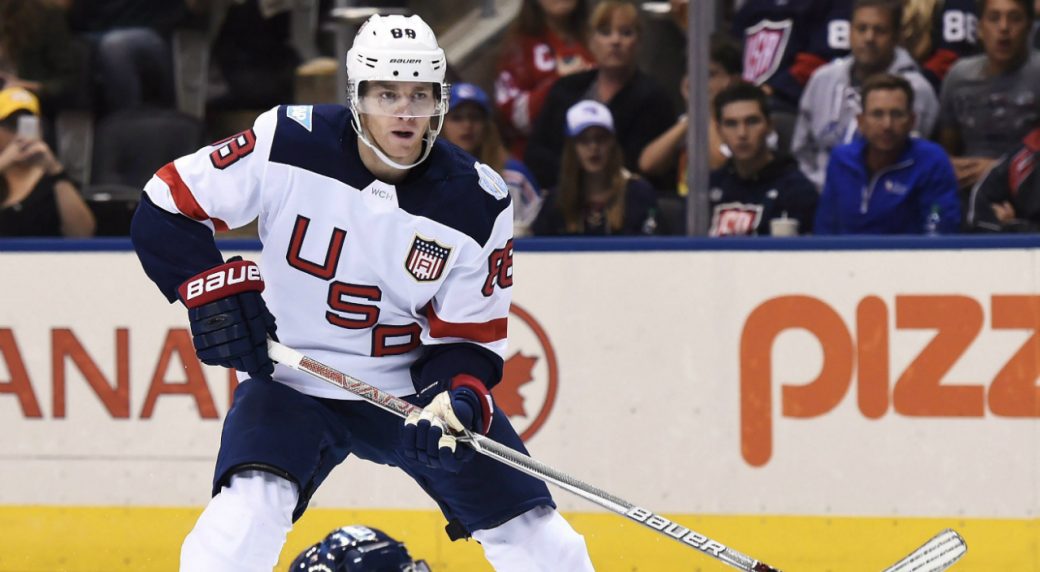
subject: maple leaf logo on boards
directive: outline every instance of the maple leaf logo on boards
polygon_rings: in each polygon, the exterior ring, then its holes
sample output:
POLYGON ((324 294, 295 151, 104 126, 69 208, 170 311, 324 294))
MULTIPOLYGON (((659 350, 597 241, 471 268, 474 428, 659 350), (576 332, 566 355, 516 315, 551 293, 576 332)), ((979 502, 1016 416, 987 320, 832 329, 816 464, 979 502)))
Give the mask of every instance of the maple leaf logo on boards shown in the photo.
POLYGON ((505 360, 502 381, 491 390, 497 407, 508 416, 512 425, 523 440, 528 440, 542 427, 552 410, 555 400, 558 383, 557 361, 554 350, 545 331, 532 315, 514 303, 510 308, 509 345, 515 352, 505 360))
POLYGON ((493 394, 496 405, 509 417, 520 416, 527 416, 524 406, 524 399, 520 392, 521 386, 533 382, 533 369, 539 359, 534 356, 526 356, 518 351, 505 361, 502 380, 493 388, 493 394))

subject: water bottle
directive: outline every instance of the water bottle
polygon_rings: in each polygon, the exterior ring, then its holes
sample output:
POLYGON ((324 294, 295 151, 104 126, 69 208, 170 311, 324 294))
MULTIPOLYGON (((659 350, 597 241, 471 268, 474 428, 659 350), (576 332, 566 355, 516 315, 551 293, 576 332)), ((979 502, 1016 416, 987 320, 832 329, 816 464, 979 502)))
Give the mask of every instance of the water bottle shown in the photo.
POLYGON ((656 235, 658 226, 656 219, 656 208, 652 208, 648 210, 648 215, 641 228, 641 234, 649 236, 656 235))
POLYGON ((938 236, 940 233, 939 229, 941 221, 940 208, 938 204, 933 204, 924 224, 924 234, 927 236, 938 236))

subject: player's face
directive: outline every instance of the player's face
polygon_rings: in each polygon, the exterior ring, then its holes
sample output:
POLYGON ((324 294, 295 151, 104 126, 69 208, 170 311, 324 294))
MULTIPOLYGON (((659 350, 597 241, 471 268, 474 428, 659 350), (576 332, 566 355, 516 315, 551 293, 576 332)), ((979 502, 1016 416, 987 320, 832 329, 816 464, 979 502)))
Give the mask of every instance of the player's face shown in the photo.
POLYGON ((906 145, 914 124, 914 115, 909 106, 906 94, 900 89, 871 90, 863 104, 863 111, 858 118, 859 129, 872 150, 887 153, 900 151, 906 145))
POLYGON ((442 130, 442 136, 469 153, 474 155, 483 140, 487 118, 487 114, 479 104, 471 102, 466 102, 450 110, 446 117, 446 121, 442 130))
POLYGON ((590 48, 600 68, 627 68, 635 66, 636 51, 639 38, 635 18, 619 10, 614 12, 610 19, 594 31, 590 43, 590 48))
POLYGON ((575 150, 583 171, 590 174, 601 174, 606 168, 614 143, 614 135, 608 130, 597 125, 586 129, 575 137, 575 150))
POLYGON ((1022 4, 1013 0, 987 0, 980 18, 978 34, 990 63, 1001 69, 1014 64, 1026 55, 1028 34, 1032 25, 1022 4))
POLYGON ((721 140, 730 148, 734 161, 752 161, 762 156, 767 150, 767 138, 771 130, 771 124, 764 114, 758 102, 750 100, 732 102, 723 107, 718 125, 718 130, 721 140))
POLYGON ((391 158, 400 162, 410 162, 417 158, 421 150, 422 140, 430 124, 430 117, 436 109, 436 100, 433 85, 425 82, 374 82, 366 86, 364 94, 360 99, 360 115, 362 123, 374 143, 391 158))
POLYGON ((850 36, 850 47, 855 63, 869 70, 882 70, 888 67, 893 59, 898 39, 892 19, 892 12, 876 6, 868 6, 856 10, 852 18, 850 36))

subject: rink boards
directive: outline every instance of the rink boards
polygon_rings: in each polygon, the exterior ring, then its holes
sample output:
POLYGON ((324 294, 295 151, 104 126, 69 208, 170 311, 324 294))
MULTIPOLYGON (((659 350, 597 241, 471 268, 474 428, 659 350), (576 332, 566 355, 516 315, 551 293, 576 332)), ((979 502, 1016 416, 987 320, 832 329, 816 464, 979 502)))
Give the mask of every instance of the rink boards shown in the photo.
MULTIPOLYGON (((903 241, 612 241, 568 243, 518 243, 506 376, 495 397, 524 435, 535 457, 581 479, 787 570, 880 570, 945 526, 964 533, 971 550, 957 570, 1040 570, 1040 340, 1040 240, 903 241)), ((200 367, 192 356, 182 308, 166 304, 122 243, 90 243, 99 250, 72 253, 46 243, 0 247, 0 380, 0 570, 167 570, 175 568, 178 543, 207 499, 210 472, 234 379, 222 370, 200 367)), ((448 544, 435 506, 393 470, 349 461, 331 477, 291 536, 281 564, 335 526, 359 521, 386 527, 439 570, 485 570, 476 543, 448 544)), ((587 539, 599 570, 724 570, 719 564, 558 490, 555 499, 587 539)), ((232 243, 224 250, 251 257, 250 244, 232 243)))

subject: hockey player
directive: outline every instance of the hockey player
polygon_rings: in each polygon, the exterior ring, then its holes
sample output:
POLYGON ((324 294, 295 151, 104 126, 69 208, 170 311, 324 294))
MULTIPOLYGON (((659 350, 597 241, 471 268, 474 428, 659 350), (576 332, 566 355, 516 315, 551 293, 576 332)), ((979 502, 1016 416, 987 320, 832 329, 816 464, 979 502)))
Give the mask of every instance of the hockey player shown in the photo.
POLYGON ((148 182, 131 234, 144 269, 170 301, 186 304, 198 358, 205 363, 238 369, 241 380, 224 424, 209 503, 181 547, 181 571, 269 571, 277 561, 287 533, 329 472, 349 455, 402 469, 440 505, 452 538, 475 537, 496 571, 592 570, 583 538, 558 514, 545 484, 456 444, 453 433, 466 427, 523 452, 524 446, 504 414, 495 408, 489 391, 501 377, 512 281, 512 207, 502 178, 451 144, 436 141, 448 104, 444 56, 430 28, 418 17, 374 16, 361 27, 347 56, 349 106, 279 106, 259 116, 252 128, 167 164, 148 182), (333 387, 271 362, 265 340, 276 335, 282 342, 424 408, 402 424, 398 418, 333 387), (260 265, 240 260, 223 261, 211 231, 242 226, 259 216, 260 265))
POLYGON ((339 528, 331 532, 321 541, 311 546, 299 554, 290 566, 287 572, 380 572, 384 571, 405 572, 431 572, 428 564, 422 560, 414 561, 403 543, 394 539, 381 530, 358 525, 352 525, 339 528))

